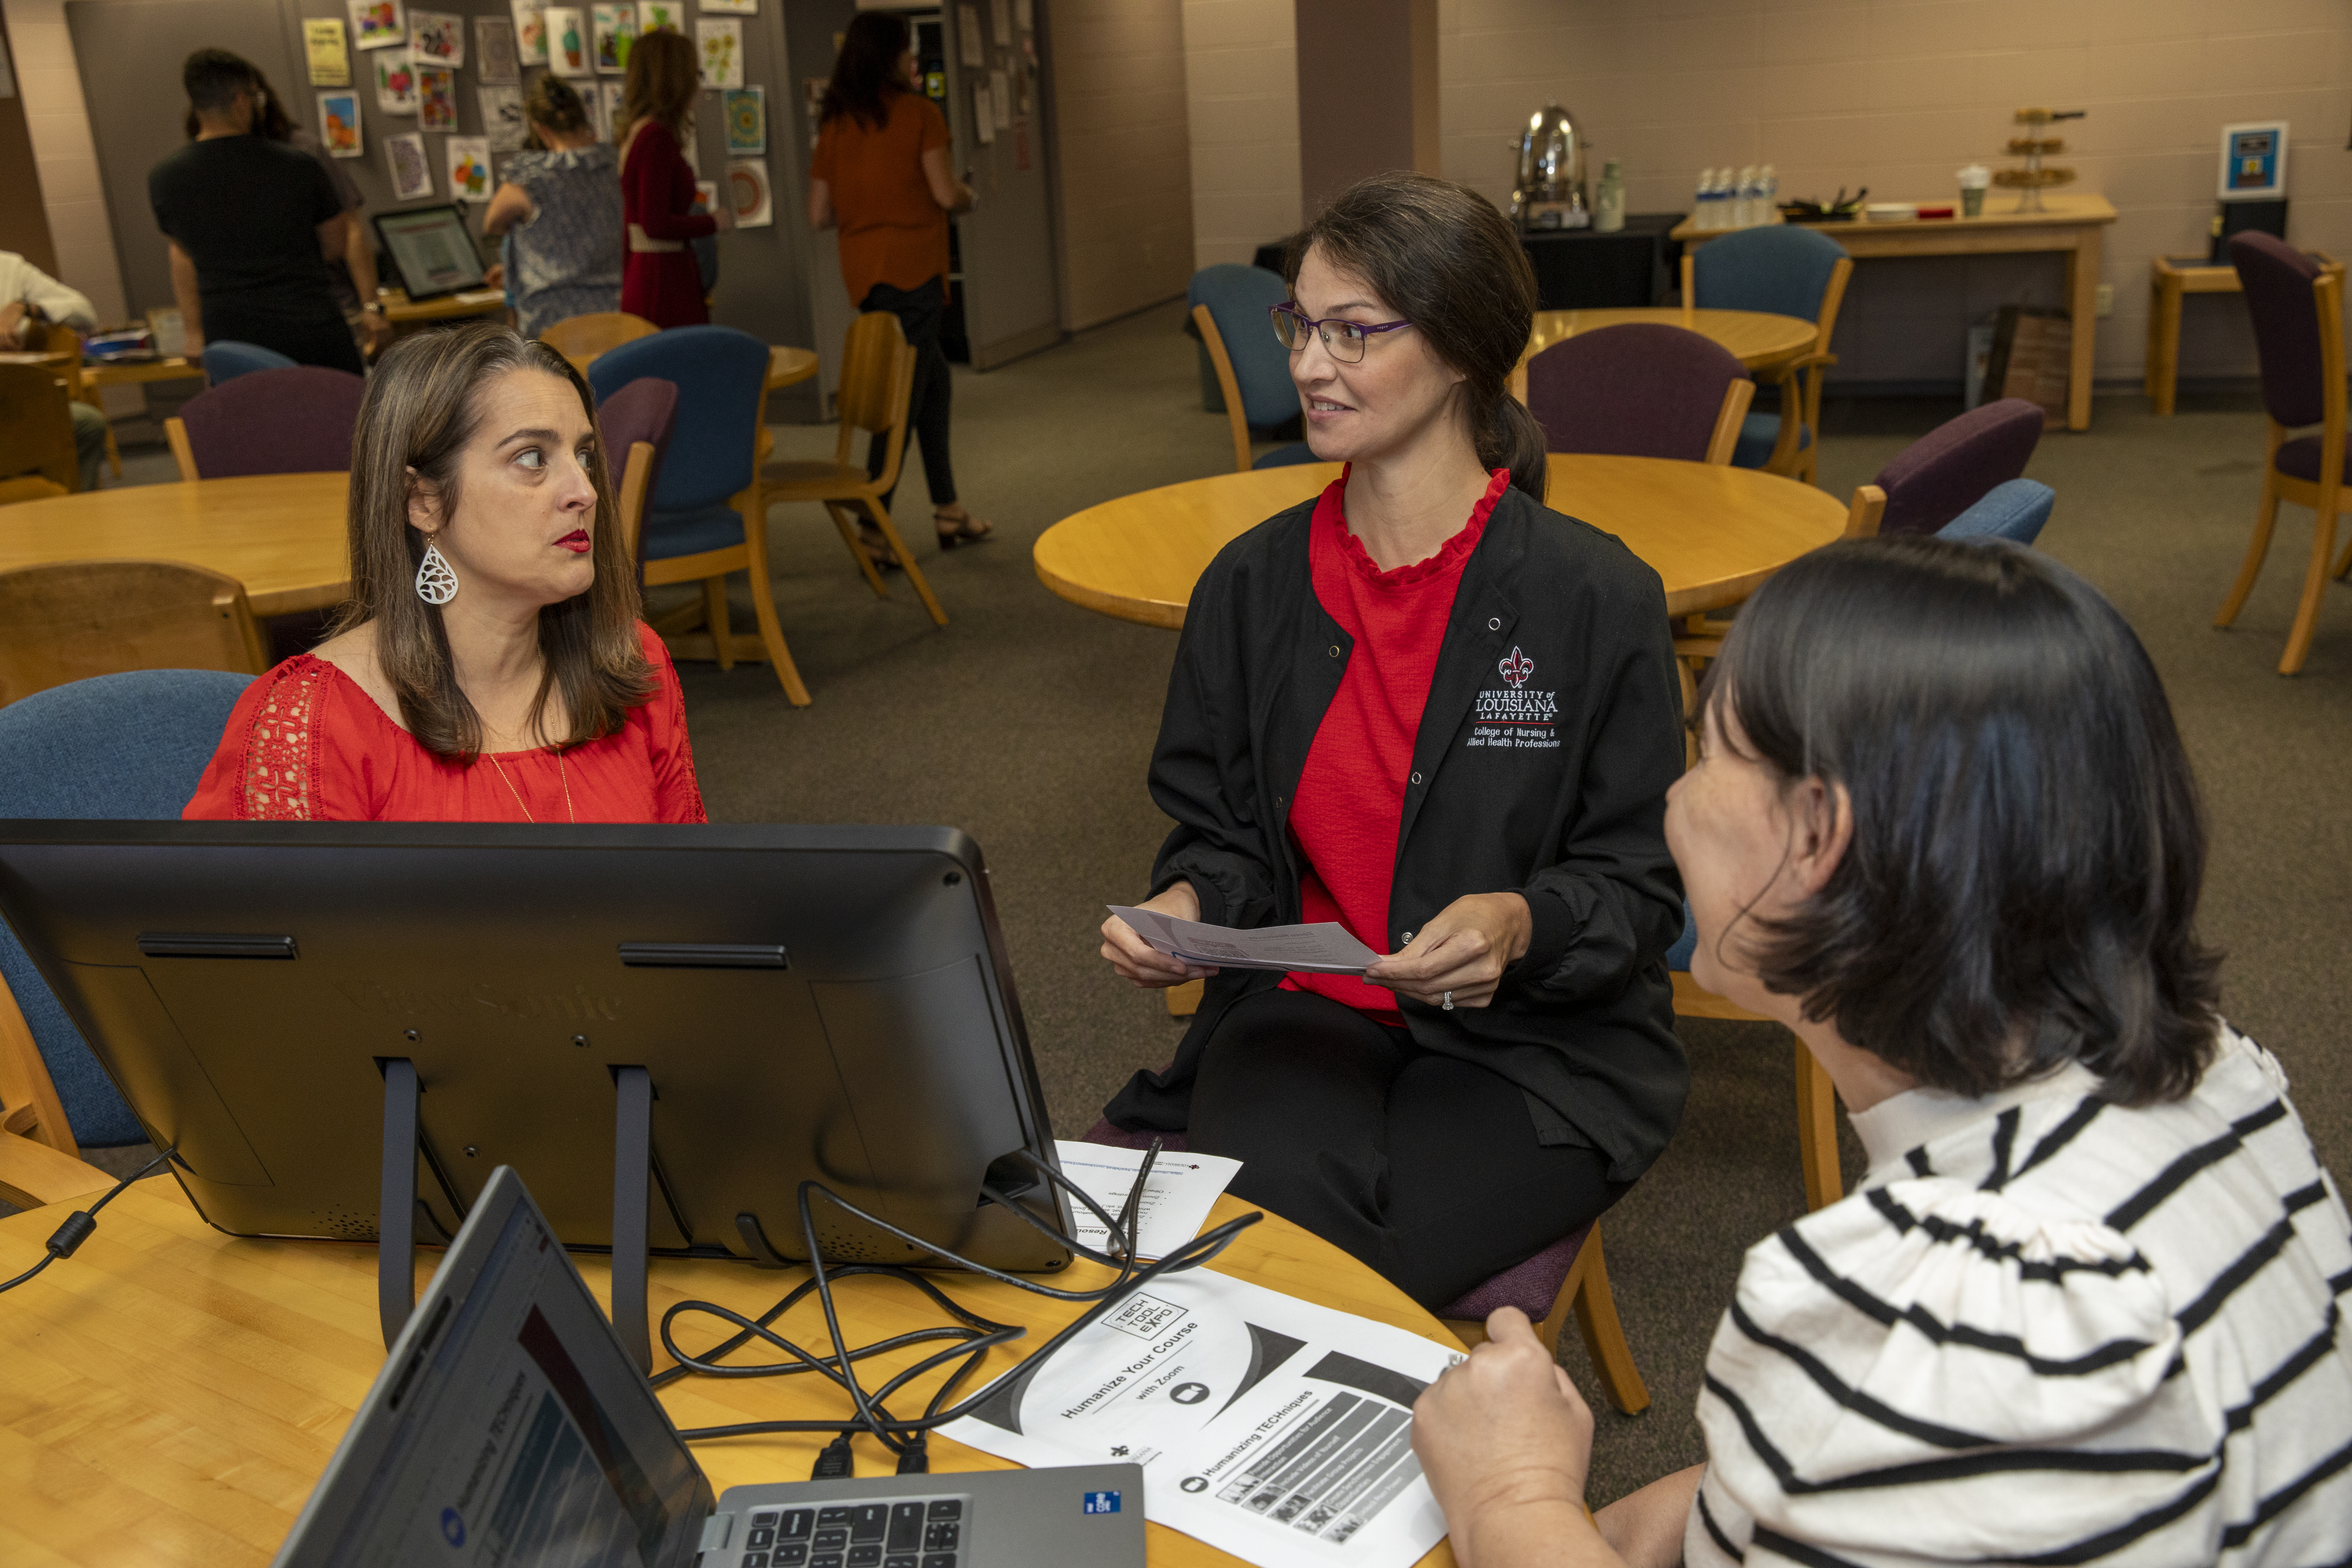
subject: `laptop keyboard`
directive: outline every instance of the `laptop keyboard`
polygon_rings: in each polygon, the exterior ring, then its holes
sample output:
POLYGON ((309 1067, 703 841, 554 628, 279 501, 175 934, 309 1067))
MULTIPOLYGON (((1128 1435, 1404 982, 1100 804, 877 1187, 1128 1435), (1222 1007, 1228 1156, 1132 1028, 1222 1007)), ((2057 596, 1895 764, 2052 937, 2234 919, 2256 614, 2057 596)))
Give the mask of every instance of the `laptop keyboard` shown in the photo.
POLYGON ((961 1568, 969 1562, 968 1495, 930 1496, 797 1507, 756 1509, 750 1513, 740 1568, 961 1568))

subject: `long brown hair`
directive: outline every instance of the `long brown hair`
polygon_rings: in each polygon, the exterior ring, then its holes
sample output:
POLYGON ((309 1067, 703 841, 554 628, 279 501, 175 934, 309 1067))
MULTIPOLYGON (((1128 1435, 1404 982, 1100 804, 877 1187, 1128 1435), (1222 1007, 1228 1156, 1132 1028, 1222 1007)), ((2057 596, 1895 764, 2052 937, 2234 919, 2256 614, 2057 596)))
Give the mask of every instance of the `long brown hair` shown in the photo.
POLYGON ((686 137, 685 121, 699 85, 699 66, 697 47, 680 34, 666 28, 639 37, 632 47, 625 80, 623 108, 614 130, 615 146, 625 146, 639 121, 648 119, 664 126, 682 143, 686 137))
POLYGON ((1339 195, 1290 246, 1285 280, 1294 290, 1305 255, 1319 247, 1328 263, 1364 280, 1382 302, 1410 321, 1441 360, 1462 375, 1477 458, 1484 468, 1507 468, 1511 484, 1541 503, 1546 493, 1547 458, 1544 435, 1527 407, 1508 394, 1507 379, 1527 347, 1538 295, 1531 265, 1511 225, 1486 197, 1466 187, 1418 173, 1396 172, 1367 177, 1339 195))
POLYGON ((862 127, 880 131, 887 122, 892 98, 909 89, 898 75, 898 64, 911 47, 911 30, 905 17, 887 12, 862 12, 851 20, 820 104, 820 125, 845 114, 862 127))
MULTIPOLYGON (((402 720, 417 742, 435 754, 471 765, 482 750, 482 720, 457 683, 441 609, 418 596, 414 582, 428 540, 408 522, 408 504, 415 486, 428 482, 441 499, 445 523, 457 511, 459 458, 481 426, 480 393, 496 377, 520 369, 558 376, 572 387, 593 420, 593 395, 577 372, 555 351, 501 324, 488 322, 415 334, 396 343, 379 362, 368 384, 354 437, 348 516, 352 596, 341 610, 334 633, 373 624, 379 666, 399 699, 402 720)), ((537 730, 551 694, 560 689, 572 721, 559 746, 579 745, 620 730, 629 710, 651 698, 656 684, 637 637, 638 595, 633 564, 624 550, 602 443, 592 447, 590 468, 597 497, 591 553, 595 574, 588 592, 539 611, 539 644, 545 666, 528 721, 537 730)))

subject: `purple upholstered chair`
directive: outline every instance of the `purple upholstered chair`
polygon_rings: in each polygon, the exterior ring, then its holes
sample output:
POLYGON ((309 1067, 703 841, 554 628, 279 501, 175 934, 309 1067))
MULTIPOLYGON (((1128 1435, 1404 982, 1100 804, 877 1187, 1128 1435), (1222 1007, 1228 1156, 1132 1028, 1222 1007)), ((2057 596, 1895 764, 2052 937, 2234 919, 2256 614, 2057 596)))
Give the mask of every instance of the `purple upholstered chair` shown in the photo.
POLYGON ((2271 236, 2243 230, 2230 240, 2231 254, 2254 327, 2270 449, 2253 535, 2237 579, 2216 618, 2217 626, 2229 627, 2251 594, 2265 558, 2282 499, 2315 510, 2315 540, 2302 597, 2278 670, 2284 675, 2298 672, 2307 654, 2328 576, 2352 569, 2352 545, 2331 564, 2337 518, 2342 510, 2347 444, 2347 405, 2343 338, 2343 276, 2271 236), (2297 437, 2292 431, 2316 425, 2318 431, 2297 437))
POLYGON ((609 478, 620 504, 622 536, 633 559, 638 561, 644 512, 669 447, 678 400, 677 384, 662 378, 639 377, 616 389, 599 405, 596 417, 604 443, 609 478), (636 474, 634 448, 641 443, 650 447, 643 477, 636 474))
POLYGON ((1661 323, 1628 323, 1578 333, 1536 354, 1526 366, 1526 403, 1546 434, 1547 450, 1727 463, 1737 445, 1755 387, 1738 357, 1698 332, 1661 323))
MULTIPOLYGON (((1558 1341, 1572 1311, 1593 1364, 1612 1403, 1628 1415, 1645 1410, 1651 1399, 1626 1343, 1607 1276, 1597 1220, 1483 1283, 1437 1314, 1465 1344, 1475 1346, 1486 1338, 1484 1320, 1503 1305, 1517 1307, 1529 1318, 1546 1346, 1557 1355, 1558 1341)), ((1148 1147, 1153 1133, 1126 1131, 1100 1118, 1083 1138, 1087 1142, 1139 1150, 1148 1147)), ((1183 1152, 1188 1146, 1183 1133, 1160 1134, 1164 1152, 1183 1152)))
POLYGON ((192 397, 165 426, 183 480, 282 473, 349 471, 354 431, 366 384, 362 378, 341 370, 314 366, 294 366, 246 374, 192 397))
POLYGON ((1880 471, 1873 483, 1885 497, 1877 531, 1882 534, 1935 534, 1997 486, 2021 476, 2043 430, 2044 416, 2038 405, 2021 399, 2001 399, 1961 415, 1913 443, 1880 471))

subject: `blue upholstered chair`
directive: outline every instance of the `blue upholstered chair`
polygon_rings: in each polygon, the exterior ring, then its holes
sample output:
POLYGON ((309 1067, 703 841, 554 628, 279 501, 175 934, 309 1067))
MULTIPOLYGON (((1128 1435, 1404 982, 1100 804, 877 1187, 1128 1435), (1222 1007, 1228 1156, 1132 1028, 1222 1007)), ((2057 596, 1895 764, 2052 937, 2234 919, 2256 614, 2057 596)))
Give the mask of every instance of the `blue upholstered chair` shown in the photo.
POLYGON ((673 635, 667 616, 659 624, 676 657, 710 657, 730 669, 738 657, 769 658, 790 701, 800 707, 811 700, 784 643, 773 601, 759 497, 757 467, 770 355, 767 345, 732 328, 704 325, 673 329, 617 345, 595 358, 587 374, 599 403, 642 377, 666 381, 677 387, 677 400, 670 445, 652 488, 637 547, 646 586, 699 581, 705 588, 701 616, 706 636, 673 635), (737 638, 730 625, 726 578, 735 571, 747 572, 758 629, 757 639, 737 638))
POLYGON ((1937 537, 1948 539, 2003 539, 2028 545, 2034 543, 2050 516, 2054 504, 2054 490, 2033 479, 2017 478, 2000 484, 1937 531, 1937 537))
POLYGON ((1301 414, 1297 392, 1289 375, 1289 354, 1274 333, 1268 310, 1288 300, 1288 289, 1280 276, 1264 268, 1230 263, 1213 265, 1194 274, 1187 293, 1192 317, 1216 372, 1234 443, 1236 471, 1318 461, 1304 441, 1281 446, 1252 461, 1251 427, 1278 426, 1301 414))
POLYGON ((1526 405, 1544 431, 1548 451, 1648 457, 1722 464, 1728 460, 1755 387, 1737 356, 1698 332, 1665 323, 1617 324, 1575 334, 1538 353, 1524 367, 1526 405))
MULTIPOLYGON (((203 670, 146 670, 104 676, 50 689, 0 709, 0 818, 177 819, 217 747, 231 711, 251 677, 203 670)), ((72 1156, 83 1146, 103 1147, 142 1142, 147 1136, 10 931, 0 923, 0 1082, 17 1086, 2 1112, 9 1130, 72 1156), (27 1036, 37 1056, 25 1060, 22 1047, 27 1036), (24 1032, 11 1028, 16 1012, 22 1015, 24 1032)))
POLYGON ((230 340, 205 342, 201 357, 208 386, 217 387, 237 377, 263 370, 292 368, 298 362, 279 353, 254 344, 230 340))
POLYGON ((1816 323, 1819 333, 1812 351, 1769 373, 1764 383, 1778 389, 1778 409, 1748 413, 1731 461, 1736 466, 1762 468, 1811 481, 1816 465, 1815 443, 1823 373, 1836 359, 1828 350, 1853 263, 1838 242, 1815 230, 1771 224, 1724 235, 1684 255, 1685 296, 1697 308, 1759 311, 1800 318, 1816 323))

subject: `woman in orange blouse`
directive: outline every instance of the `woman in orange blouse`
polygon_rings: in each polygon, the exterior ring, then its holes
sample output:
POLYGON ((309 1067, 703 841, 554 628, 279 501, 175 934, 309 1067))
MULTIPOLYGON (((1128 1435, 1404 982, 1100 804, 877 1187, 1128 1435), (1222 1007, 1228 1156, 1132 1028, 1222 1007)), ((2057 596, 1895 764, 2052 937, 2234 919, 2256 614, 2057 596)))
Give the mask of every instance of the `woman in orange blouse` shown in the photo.
POLYGON ((620 309, 667 328, 709 322, 706 291, 694 254, 686 242, 733 227, 731 209, 722 204, 715 214, 695 212, 697 182, 680 150, 688 134, 688 118, 700 78, 695 47, 678 33, 665 28, 638 38, 631 52, 625 84, 621 123, 614 128, 621 163, 626 243, 620 309))
MULTIPOLYGON (((949 130, 941 112, 912 86, 919 61, 903 16, 866 11, 852 19, 822 102, 820 135, 811 171, 809 216, 813 228, 839 226, 839 257, 849 295, 862 311, 896 313, 917 353, 909 416, 920 449, 941 549, 985 537, 992 530, 958 502, 949 449, 950 377, 940 341, 950 267, 949 215, 971 211, 976 199, 969 187, 948 172, 949 130)), ((880 473, 886 443, 877 436, 869 446, 868 474, 880 473)), ((877 530, 866 543, 878 566, 892 563, 877 530)))

